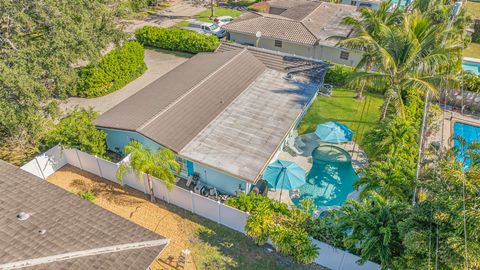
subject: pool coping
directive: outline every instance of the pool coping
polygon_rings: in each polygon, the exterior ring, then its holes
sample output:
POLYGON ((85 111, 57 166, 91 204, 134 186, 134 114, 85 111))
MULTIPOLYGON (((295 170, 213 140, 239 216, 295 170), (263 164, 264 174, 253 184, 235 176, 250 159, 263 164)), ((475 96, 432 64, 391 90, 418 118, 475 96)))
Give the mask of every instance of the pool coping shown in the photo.
POLYGON ((479 58, 469 57, 463 57, 462 60, 467 62, 480 63, 480 59, 479 58))
MULTIPOLYGON (((358 178, 362 178, 364 175, 360 170, 369 166, 368 158, 365 152, 360 147, 357 143, 352 141, 346 143, 340 144, 322 143, 322 145, 330 145, 344 150, 350 155, 351 159, 351 163, 352 167, 358 178)), ((292 161, 296 163, 301 167, 308 173, 313 165, 311 155, 307 157, 302 155, 294 156, 287 151, 281 149, 276 159, 280 159, 292 161)), ((289 195, 289 191, 284 190, 280 198, 280 189, 273 191, 269 190, 268 197, 272 198, 276 200, 280 200, 288 205, 295 205, 291 200, 289 195), (285 196, 286 193, 289 196, 285 196)), ((359 194, 364 189, 360 186, 358 190, 354 190, 347 195, 347 199, 353 199, 355 200, 359 198, 359 194)), ((319 210, 322 211, 328 209, 330 209, 341 206, 325 206, 323 207, 319 207, 319 210)), ((298 136, 306 138, 304 137, 312 136, 313 133, 309 133, 298 136)))
POLYGON ((454 145, 454 126, 456 122, 475 126, 480 128, 480 116, 473 115, 469 114, 462 114, 458 112, 449 110, 445 110, 445 116, 441 116, 445 120, 442 129, 437 132, 441 133, 443 128, 444 136, 442 143, 441 141, 442 148, 447 149, 451 149, 454 145))

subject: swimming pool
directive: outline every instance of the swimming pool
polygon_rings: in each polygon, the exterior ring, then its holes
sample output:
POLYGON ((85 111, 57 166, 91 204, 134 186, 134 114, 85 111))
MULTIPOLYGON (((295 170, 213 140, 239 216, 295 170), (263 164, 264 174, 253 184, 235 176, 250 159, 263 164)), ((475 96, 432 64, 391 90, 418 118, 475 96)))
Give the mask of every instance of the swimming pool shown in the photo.
POLYGON ((476 62, 467 61, 463 61, 462 65, 462 69, 465 71, 469 71, 477 75, 479 75, 480 73, 480 63, 476 62))
MULTIPOLYGON (((460 144, 456 137, 459 136, 463 137, 467 145, 475 141, 479 141, 480 139, 480 127, 467 124, 459 122, 455 122, 454 125, 454 135, 455 137, 454 142, 454 146, 459 148, 460 144)), ((463 154, 460 148, 458 159, 463 159, 463 154)), ((470 162, 466 161, 465 167, 468 167, 470 162)))
POLYGON ((338 147, 327 145, 316 147, 312 154, 313 165, 307 176, 306 184, 300 187, 300 197, 291 200, 297 205, 303 198, 312 198, 317 207, 328 206, 341 206, 347 198, 348 194, 354 191, 353 184, 358 178, 352 166, 350 155, 344 150, 338 147))

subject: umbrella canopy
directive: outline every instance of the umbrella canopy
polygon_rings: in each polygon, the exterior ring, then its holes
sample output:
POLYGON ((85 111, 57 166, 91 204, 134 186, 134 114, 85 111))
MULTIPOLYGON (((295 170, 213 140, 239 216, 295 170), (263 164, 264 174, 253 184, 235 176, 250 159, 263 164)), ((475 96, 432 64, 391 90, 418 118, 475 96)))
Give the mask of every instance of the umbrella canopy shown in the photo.
POLYGON ((353 136, 353 132, 345 125, 333 121, 324 123, 318 125, 315 133, 321 141, 325 142, 338 144, 344 142, 351 141, 353 136))
POLYGON ((263 179, 264 179, 268 182, 270 187, 277 189, 285 189, 290 190, 298 188, 306 183, 306 174, 305 170, 293 162, 281 160, 278 160, 268 165, 263 175, 263 179))

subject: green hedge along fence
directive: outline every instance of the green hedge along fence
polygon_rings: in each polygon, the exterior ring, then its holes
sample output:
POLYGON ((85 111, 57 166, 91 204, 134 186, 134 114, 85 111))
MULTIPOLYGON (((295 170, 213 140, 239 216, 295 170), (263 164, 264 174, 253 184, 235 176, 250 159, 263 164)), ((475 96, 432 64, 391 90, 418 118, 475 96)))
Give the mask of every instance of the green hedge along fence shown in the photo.
POLYGON ((200 34, 195 32, 180 29, 170 28, 170 29, 151 26, 145 26, 145 27, 138 29, 135 34, 138 41, 144 45, 175 51, 181 51, 190 53, 207 52, 212 52, 219 46, 219 41, 216 36, 200 34))
POLYGON ((147 67, 144 61, 144 48, 140 43, 133 41, 125 43, 122 47, 113 50, 107 54, 96 64, 79 69, 78 73, 80 80, 77 90, 77 95, 81 97, 97 97, 106 95, 119 89, 140 76, 146 71, 147 67))

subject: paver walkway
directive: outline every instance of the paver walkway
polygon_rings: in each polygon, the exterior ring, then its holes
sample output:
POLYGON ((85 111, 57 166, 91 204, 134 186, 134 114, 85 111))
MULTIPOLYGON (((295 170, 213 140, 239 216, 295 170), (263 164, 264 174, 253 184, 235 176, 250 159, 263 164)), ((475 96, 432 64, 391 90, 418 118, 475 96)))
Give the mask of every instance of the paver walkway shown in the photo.
POLYGON ((158 50, 145 50, 145 61, 148 68, 146 72, 141 76, 124 87, 112 93, 102 97, 94 98, 82 98, 74 97, 67 99, 67 102, 60 105, 61 111, 66 111, 70 110, 76 106, 83 108, 92 108, 101 114, 110 109, 122 101, 131 96, 149 84, 179 65, 186 61, 190 55, 188 54, 182 54, 158 50))

